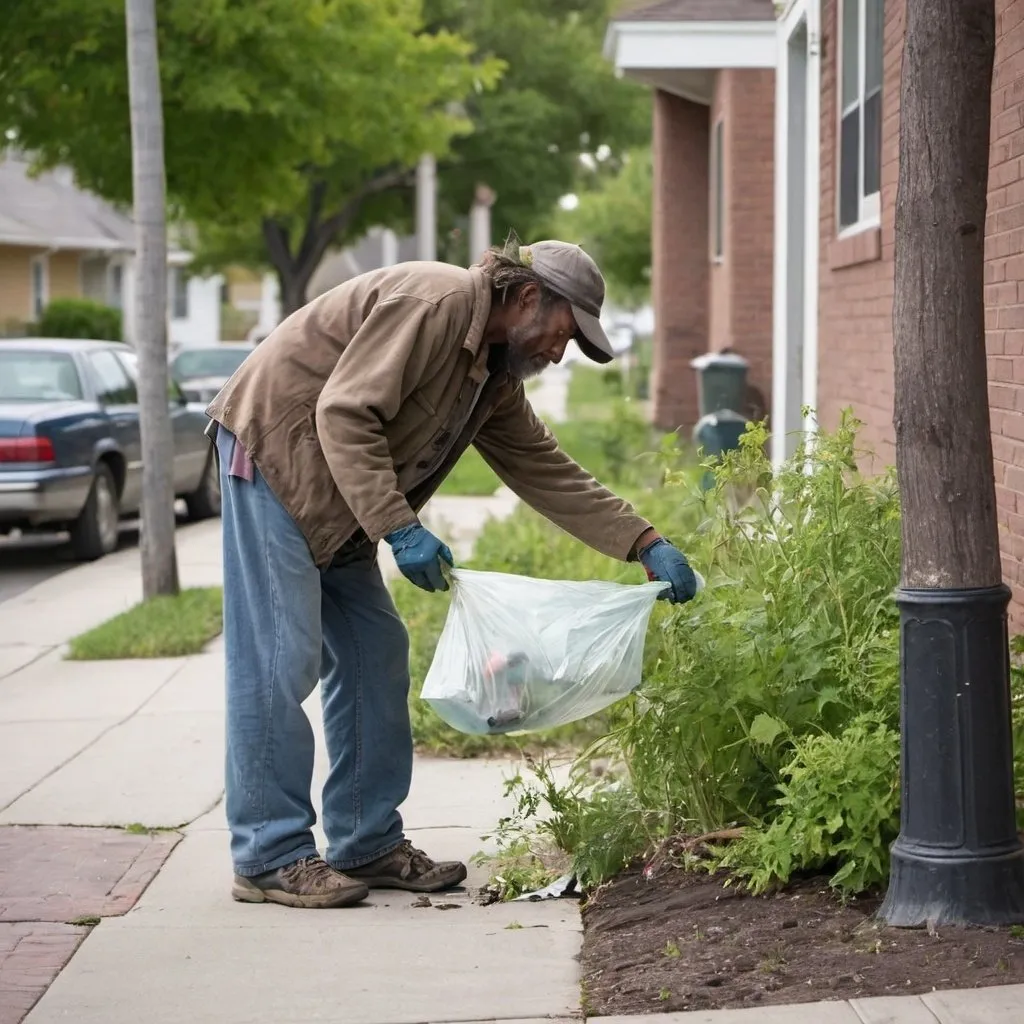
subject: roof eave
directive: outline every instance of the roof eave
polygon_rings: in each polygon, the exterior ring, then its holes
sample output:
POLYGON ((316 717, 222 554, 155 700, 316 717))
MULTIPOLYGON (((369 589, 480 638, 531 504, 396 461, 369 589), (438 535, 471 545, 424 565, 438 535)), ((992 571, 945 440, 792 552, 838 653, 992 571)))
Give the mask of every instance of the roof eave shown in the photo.
POLYGON ((775 69, 777 62, 777 23, 774 19, 719 22, 701 21, 640 21, 618 20, 609 23, 604 42, 604 54, 622 74, 663 70, 775 69))

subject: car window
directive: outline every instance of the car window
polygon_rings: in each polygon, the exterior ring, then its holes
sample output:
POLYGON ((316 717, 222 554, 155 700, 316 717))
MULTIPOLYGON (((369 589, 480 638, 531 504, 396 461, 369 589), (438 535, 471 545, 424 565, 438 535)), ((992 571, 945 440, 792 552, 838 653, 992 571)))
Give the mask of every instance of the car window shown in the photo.
POLYGON ((99 401, 105 405, 122 405, 137 404, 138 398, 135 385, 122 365, 114 354, 108 350, 90 353, 89 358, 96 382, 99 401))
MULTIPOLYGON (((119 352, 119 358, 125 366, 132 381, 137 383, 139 376, 138 355, 132 351, 119 352)), ((168 397, 171 402, 181 404, 185 402, 185 396, 181 389, 169 375, 168 382, 168 397)))
POLYGON ((54 401, 79 400, 83 398, 82 384, 73 357, 65 353, 15 349, 0 351, 0 401, 54 401))
POLYGON ((186 350, 178 354, 172 362, 172 371, 177 380, 182 381, 205 377, 231 377, 251 351, 245 348, 238 349, 218 347, 214 348, 186 350))

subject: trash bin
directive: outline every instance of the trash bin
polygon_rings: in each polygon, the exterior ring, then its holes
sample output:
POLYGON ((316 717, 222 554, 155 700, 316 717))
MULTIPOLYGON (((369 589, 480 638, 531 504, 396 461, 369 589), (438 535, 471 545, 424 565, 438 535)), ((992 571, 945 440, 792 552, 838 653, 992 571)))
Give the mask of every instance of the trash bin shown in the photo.
MULTIPOLYGON (((694 429, 693 435, 694 441, 703 458, 716 457, 739 447, 740 438, 746 430, 746 418, 739 413, 729 410, 721 410, 701 417, 694 429)), ((702 477, 701 486, 703 490, 710 490, 714 483, 714 475, 706 470, 702 477)))
MULTIPOLYGON (((731 352, 705 354, 691 361, 691 366, 698 371, 698 390, 700 418, 693 432, 694 443, 705 457, 721 456, 726 452, 739 447, 739 440, 746 428, 746 417, 744 413, 746 402, 748 363, 743 357, 731 352)), ((704 472, 701 485, 704 490, 708 490, 714 485, 714 476, 709 472, 704 472)))
POLYGON ((718 353, 708 353, 692 360, 690 365, 698 371, 699 414, 702 418, 713 413, 720 413, 726 410, 740 414, 744 413, 749 363, 743 357, 731 352, 718 353))

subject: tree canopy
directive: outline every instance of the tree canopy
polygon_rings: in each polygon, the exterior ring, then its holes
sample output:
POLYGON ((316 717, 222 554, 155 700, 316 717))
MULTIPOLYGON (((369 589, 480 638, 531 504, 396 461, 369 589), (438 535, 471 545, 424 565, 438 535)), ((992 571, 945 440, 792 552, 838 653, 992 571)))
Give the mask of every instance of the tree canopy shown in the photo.
POLYGON ((631 305, 639 304, 648 297, 650 287, 653 168, 650 147, 631 151, 623 157, 620 169, 610 174, 601 174, 598 169, 581 174, 577 205, 573 209, 561 211, 555 222, 554 232, 583 246, 598 262, 606 278, 610 294, 619 301, 631 305))
MULTIPOLYGON (((243 250, 262 236, 266 257, 283 277, 302 277, 302 289, 330 242, 352 226, 364 200, 408 183, 408 170, 425 150, 445 156, 453 137, 472 129, 459 104, 470 94, 494 85, 502 66, 495 60, 473 61, 471 45, 448 30, 423 33, 420 0, 207 0, 163 0, 159 7, 159 42, 164 102, 168 196, 178 213, 243 250)), ((9 0, 0 41, 0 128, 7 142, 35 155, 41 165, 69 164, 81 185, 117 202, 130 201, 131 172, 124 0, 55 0, 42 6, 26 0, 9 0)))

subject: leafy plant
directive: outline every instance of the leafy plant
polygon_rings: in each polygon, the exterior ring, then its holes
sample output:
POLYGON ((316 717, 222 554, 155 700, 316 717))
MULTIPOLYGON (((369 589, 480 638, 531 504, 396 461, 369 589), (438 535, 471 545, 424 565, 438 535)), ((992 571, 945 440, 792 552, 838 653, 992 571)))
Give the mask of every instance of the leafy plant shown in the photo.
POLYGON ((45 308, 34 326, 34 334, 41 337, 123 341, 121 310, 86 299, 74 298, 52 300, 45 308))
POLYGON ((899 832, 899 785, 898 772, 900 741, 899 732, 869 716, 859 717, 839 735, 822 734, 804 737, 796 743, 792 760, 782 768, 781 796, 774 802, 781 811, 765 829, 752 829, 720 856, 719 865, 747 880, 752 891, 760 894, 775 884, 787 882, 794 873, 838 866, 829 883, 847 896, 884 883, 889 872, 889 846, 899 832))
POLYGON ((711 490, 702 492, 693 472, 669 468, 665 488, 643 493, 643 502, 659 506, 656 521, 673 531, 709 583, 695 603, 655 614, 646 654, 645 683, 637 697, 615 708, 609 731, 585 757, 600 753, 620 768, 616 783, 588 781, 583 761, 560 797, 550 793, 551 780, 538 777, 539 791, 557 815, 537 822, 535 827, 569 854, 580 877, 597 883, 669 837, 702 835, 740 824, 749 831, 741 846, 718 854, 759 887, 787 879, 796 869, 830 866, 838 889, 851 892, 882 877, 897 813, 898 621, 892 596, 899 565, 899 502, 893 478, 866 479, 857 474, 856 420, 845 415, 835 433, 821 433, 776 472, 768 460, 764 425, 750 425, 739 449, 702 466, 714 476, 711 490), (843 767, 857 762, 861 775, 843 767))

